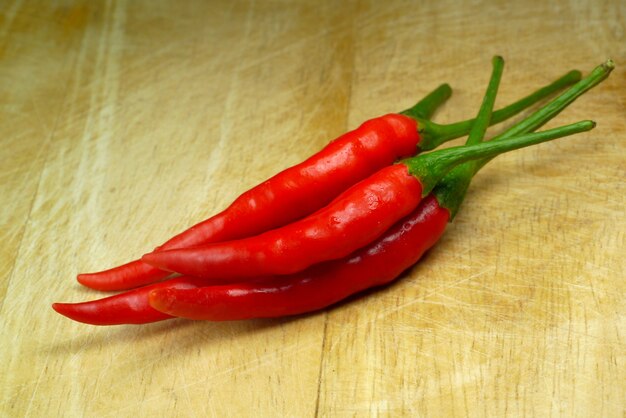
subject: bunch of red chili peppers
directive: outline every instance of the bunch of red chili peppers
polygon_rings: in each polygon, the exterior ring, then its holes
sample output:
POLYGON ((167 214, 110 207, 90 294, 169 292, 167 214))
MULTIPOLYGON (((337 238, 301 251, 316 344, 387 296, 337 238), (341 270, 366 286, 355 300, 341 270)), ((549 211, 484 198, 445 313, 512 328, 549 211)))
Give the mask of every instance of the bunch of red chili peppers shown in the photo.
POLYGON ((475 119, 442 126, 429 120, 436 109, 450 97, 452 89, 446 84, 440 86, 411 108, 398 114, 390 114, 367 121, 358 128, 339 137, 304 162, 289 168, 242 194, 225 210, 177 235, 140 259, 106 271, 78 276, 79 283, 97 290, 128 290, 100 300, 74 304, 55 303, 52 308, 75 321, 98 325, 149 323, 175 317, 218 321, 300 314, 324 308, 365 289, 389 283, 419 260, 423 253, 437 242, 461 205, 472 178, 490 159, 501 153, 592 129, 596 124, 586 121, 534 133, 582 94, 607 78, 615 65, 609 60, 596 68, 584 79, 579 71, 571 71, 551 84, 508 106, 494 112, 493 108, 504 65, 502 58, 494 57, 492 73, 482 105, 475 119), (488 142, 482 142, 488 126, 504 120, 563 89, 560 95, 488 142), (420 154, 468 133, 466 145, 420 154))

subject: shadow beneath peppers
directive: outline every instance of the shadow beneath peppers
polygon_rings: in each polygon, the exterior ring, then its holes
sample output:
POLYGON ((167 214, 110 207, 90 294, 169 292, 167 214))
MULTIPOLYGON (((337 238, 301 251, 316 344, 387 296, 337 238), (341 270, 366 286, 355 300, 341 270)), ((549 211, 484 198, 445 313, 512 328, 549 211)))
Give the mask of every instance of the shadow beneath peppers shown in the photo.
POLYGON ((340 309, 354 303, 358 303, 368 299, 371 297, 379 297, 387 292, 392 292, 397 286, 402 286, 404 281, 411 276, 415 275, 417 280, 425 280, 429 277, 421 277, 415 271, 424 263, 428 263, 430 258, 432 258, 432 254, 438 251, 438 246, 437 243, 434 247, 424 253, 418 262, 404 271, 395 279, 388 283, 367 289, 350 296, 343 300, 336 303, 321 311, 300 315, 301 316, 311 316, 317 313, 330 312, 334 309, 340 309))
MULTIPOLYGON (((69 353, 84 353, 92 351, 102 352, 104 347, 114 348, 118 351, 120 346, 132 346, 135 359, 139 357, 150 357, 151 353, 161 356, 165 353, 179 353, 186 348, 193 348, 211 341, 219 341, 262 333, 269 329, 281 326, 292 321, 298 320, 300 316, 290 317, 217 322, 188 320, 179 318, 174 318, 154 323, 137 325, 96 326, 71 322, 76 337, 50 342, 42 351, 54 355, 65 355, 69 353), (143 356, 138 354, 144 352, 143 356)), ((59 317, 59 321, 69 321, 68 319, 59 317)))

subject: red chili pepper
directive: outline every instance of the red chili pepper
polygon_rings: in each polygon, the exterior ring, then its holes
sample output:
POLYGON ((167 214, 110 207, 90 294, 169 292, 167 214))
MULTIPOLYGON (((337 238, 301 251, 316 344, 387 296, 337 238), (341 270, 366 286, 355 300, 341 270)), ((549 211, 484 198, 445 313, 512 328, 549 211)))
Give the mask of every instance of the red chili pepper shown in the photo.
MULTIPOLYGON (((156 288, 161 289, 152 293, 151 304, 176 316, 187 316, 198 318, 242 319, 236 312, 242 307, 249 317, 270 316, 276 306, 291 306, 282 310, 282 314, 293 314, 322 308, 364 288, 385 283, 395 277, 392 270, 402 272, 401 267, 412 257, 416 262, 424 250, 437 240, 443 230, 438 232, 437 221, 447 217, 448 209, 455 213, 468 185, 458 175, 462 168, 473 163, 466 163, 446 176, 432 194, 451 204, 455 199, 450 199, 456 186, 457 190, 456 209, 450 205, 444 210, 436 200, 429 196, 411 215, 388 231, 382 237, 359 252, 343 260, 325 263, 325 267, 315 266, 305 272, 251 284, 207 287, 196 290, 168 292, 168 287, 176 287, 175 279, 115 296, 117 304, 108 303, 109 298, 75 305, 90 305, 94 316, 73 316, 72 304, 57 304, 67 309, 58 309, 59 313, 87 323, 101 324, 98 315, 117 318, 115 323, 141 323, 152 314, 155 320, 167 319, 169 315, 157 316, 147 302, 147 293, 156 288), (136 299, 140 293, 144 303, 136 299), (306 298, 297 298, 298 294, 304 294, 306 298), (148 312, 142 312, 137 306, 141 306, 148 312), (349 275, 350 271, 363 273, 349 275), (229 317, 225 315, 229 312, 233 314, 229 317), (312 301, 308 304, 309 294, 312 301)), ((504 138, 508 134, 537 128, 553 117, 576 98, 606 77, 598 77, 596 69, 592 75, 569 90, 556 100, 500 136, 504 138)))
POLYGON ((52 304, 53 309, 62 315, 79 322, 96 325, 142 324, 160 321, 171 318, 171 316, 158 311, 151 307, 148 302, 148 296, 151 291, 164 288, 171 289, 184 289, 188 290, 202 286, 204 282, 197 278, 183 277, 177 277, 166 281, 157 283, 98 300, 79 303, 56 303, 52 304))
MULTIPOLYGON (((304 162, 282 172, 240 196, 224 211, 194 226, 158 247, 156 251, 190 247, 251 236, 284 225, 309 214, 324 206, 345 189, 398 159, 412 155, 421 150, 429 150, 448 140, 464 135, 470 131, 473 119, 448 125, 439 125, 427 120, 435 108, 450 96, 450 86, 442 85, 418 104, 401 115, 391 114, 365 122, 361 127, 338 138, 318 153, 304 162)), ((137 260, 112 269, 96 273, 78 275, 78 281, 85 286, 100 290, 119 290, 143 285, 166 277, 168 273, 137 260)), ((494 113, 491 123, 497 123, 517 113, 552 93, 553 89, 545 88, 494 113)), ((570 73, 557 82, 560 86, 568 85, 575 73, 570 73)))
POLYGON ((258 276, 295 273, 319 262, 343 257, 371 242, 400 219, 413 211, 419 203, 452 168, 471 160, 489 158, 505 152, 548 141, 555 138, 591 129, 596 125, 591 120, 553 130, 530 134, 501 141, 454 147, 420 155, 381 170, 342 193, 326 207, 303 219, 253 237, 198 247, 155 252, 145 255, 141 260, 159 268, 188 275, 210 279, 235 280, 258 276))

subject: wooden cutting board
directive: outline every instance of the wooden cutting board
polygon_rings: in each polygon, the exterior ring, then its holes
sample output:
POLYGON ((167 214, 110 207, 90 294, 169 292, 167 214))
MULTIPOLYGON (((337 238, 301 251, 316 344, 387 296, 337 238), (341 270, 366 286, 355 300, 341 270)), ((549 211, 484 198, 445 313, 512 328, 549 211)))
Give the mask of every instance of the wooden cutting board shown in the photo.
POLYGON ((168 1, 24 1, 4 1, 0 6, 1 205, 0 350, 0 416, 400 416, 504 416, 623 417, 625 407, 625 297, 626 5, 623 1, 440 1, 436 2, 234 1, 190 2, 168 1), (578 101, 548 127, 590 118, 599 124, 591 133, 509 154, 494 161, 476 178, 463 210, 434 249, 395 284, 318 313, 286 319, 215 323, 176 320, 143 326, 93 327, 70 321, 49 309, 53 301, 84 301, 102 296, 75 283, 76 273, 106 268, 136 258, 178 231, 225 207, 239 193, 315 152, 333 138, 370 117, 404 109, 442 82, 450 82, 456 93, 435 117, 441 123, 472 117, 479 107, 494 53, 508 59, 497 106, 511 102, 575 67, 587 72, 610 56, 618 65, 611 78, 578 101))

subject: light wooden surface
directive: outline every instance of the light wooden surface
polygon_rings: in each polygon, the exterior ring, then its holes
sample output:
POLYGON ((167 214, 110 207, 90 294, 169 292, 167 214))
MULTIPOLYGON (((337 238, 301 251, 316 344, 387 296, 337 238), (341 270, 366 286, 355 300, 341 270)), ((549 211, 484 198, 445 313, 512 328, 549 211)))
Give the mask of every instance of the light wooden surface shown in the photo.
POLYGON ((536 1, 338 2, 330 1, 285 1, 229 2, 3 1, 0 5, 0 172, 1 215, 0 330, 0 416, 271 416, 504 416, 623 417, 625 405, 625 302, 626 4, 622 1, 536 1), (502 156, 477 177, 466 204, 437 247, 397 283, 320 313, 288 319, 221 323, 170 321, 144 326, 92 327, 72 322, 49 309, 52 301, 80 301, 102 296, 75 283, 76 272, 105 268, 139 256, 183 228, 224 207, 242 191, 321 148, 330 139, 370 117, 404 109, 441 82, 450 81, 456 93, 436 117, 441 123, 475 115, 495 54, 505 55, 507 65, 498 104, 506 104, 575 67, 587 72, 610 55, 619 65, 610 79, 579 100, 548 127, 593 117, 599 124, 594 132, 502 156))

